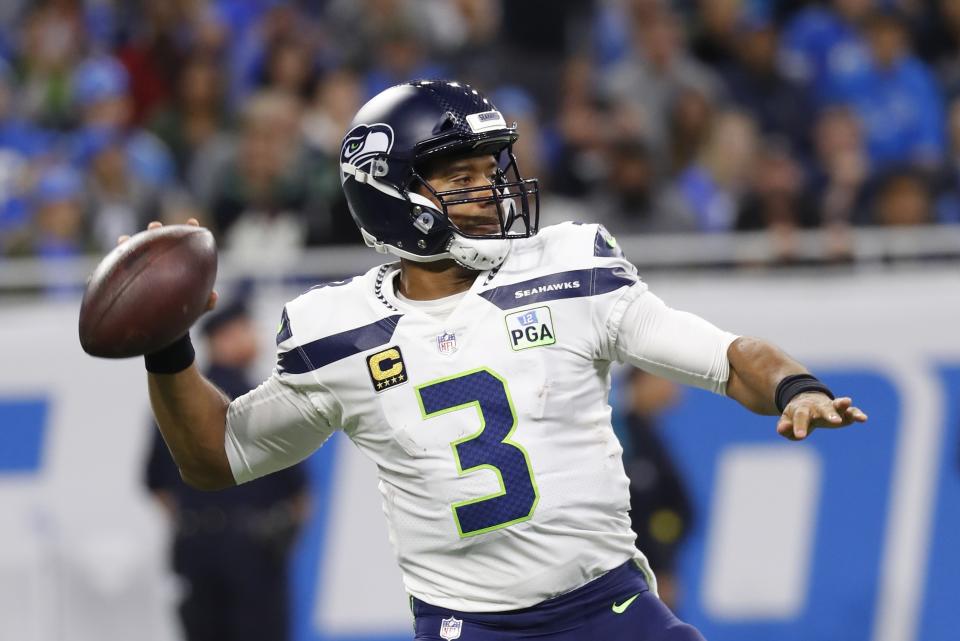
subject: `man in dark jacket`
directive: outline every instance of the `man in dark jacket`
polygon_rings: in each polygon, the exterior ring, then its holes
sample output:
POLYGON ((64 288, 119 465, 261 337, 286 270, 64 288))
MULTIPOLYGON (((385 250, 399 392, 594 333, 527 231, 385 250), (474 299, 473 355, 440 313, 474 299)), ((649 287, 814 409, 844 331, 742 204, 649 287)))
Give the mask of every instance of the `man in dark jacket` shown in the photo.
POLYGON ((631 525, 637 536, 636 545, 645 552, 658 579, 659 590, 662 600, 673 608, 676 604, 677 590, 675 575, 676 557, 680 546, 689 530, 693 515, 693 507, 680 471, 673 460, 670 452, 658 433, 658 416, 676 401, 677 388, 674 383, 636 369, 631 371, 628 381, 627 407, 622 434, 625 466, 630 482, 631 512, 631 525))
MULTIPOLYGON (((253 482, 216 493, 197 491, 184 484, 157 430, 146 471, 146 484, 155 497, 162 503, 174 522, 173 569, 184 579, 185 593, 179 612, 187 641, 283 641, 289 638, 288 559, 296 533, 306 517, 309 502, 306 474, 300 465, 253 482)), ((232 399, 252 389, 246 370, 257 360, 257 333, 244 303, 238 302, 211 313, 201 329, 208 345, 208 366, 204 374, 232 399)))

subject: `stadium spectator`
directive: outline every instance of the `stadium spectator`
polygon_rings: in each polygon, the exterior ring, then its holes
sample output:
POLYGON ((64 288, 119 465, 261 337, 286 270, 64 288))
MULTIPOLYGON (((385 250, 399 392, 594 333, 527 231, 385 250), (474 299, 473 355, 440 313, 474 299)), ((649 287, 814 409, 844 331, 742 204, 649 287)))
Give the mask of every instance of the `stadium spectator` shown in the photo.
POLYGON ((6 62, 0 59, 0 150, 5 154, 11 154, 21 162, 33 160, 39 156, 52 155, 54 147, 54 134, 39 127, 19 113, 17 103, 18 89, 14 72, 6 62))
POLYGON ((210 205, 211 214, 223 244, 254 264, 277 268, 294 263, 307 242, 321 243, 329 241, 332 217, 330 206, 339 183, 337 167, 310 153, 301 136, 300 106, 295 99, 284 93, 260 93, 250 97, 243 111, 240 139, 234 155, 222 169, 216 181, 210 205))
POLYGON ((26 197, 34 171, 33 164, 52 154, 54 135, 35 126, 30 121, 20 117, 16 112, 16 83, 12 69, 0 59, 0 253, 4 252, 6 246, 14 240, 27 227, 29 210, 26 197))
MULTIPOLYGON (((232 61, 229 55, 229 45, 231 38, 230 26, 224 16, 228 7, 239 5, 240 3, 209 2, 211 3, 195 3, 187 7, 187 17, 188 25, 185 30, 189 35, 189 42, 188 55, 194 57, 207 57, 220 60, 226 68, 232 61)), ((223 72, 228 75, 227 70, 223 72)))
POLYGON ((129 73, 130 122, 138 126, 149 123, 157 109, 166 105, 173 97, 177 77, 186 53, 180 32, 184 24, 186 3, 174 2, 167 0, 144 0, 141 5, 128 42, 118 50, 117 56, 129 73))
POLYGON ((630 32, 630 11, 638 12, 645 3, 637 2, 628 4, 621 2, 601 2, 597 7, 591 27, 593 32, 591 46, 589 51, 591 59, 598 73, 602 76, 612 67, 624 60, 631 53, 630 32))
POLYGON ((232 153, 235 140, 229 131, 231 125, 226 102, 226 79, 216 60, 206 55, 189 57, 179 72, 173 102, 156 115, 152 123, 152 130, 161 138, 171 151, 180 181, 188 185, 197 197, 207 202, 211 196, 215 176, 232 153))
POLYGON ((679 92, 675 97, 670 109, 668 124, 671 148, 669 154, 669 174, 673 175, 692 164, 708 138, 713 119, 713 105, 704 94, 694 89, 687 88, 679 92))
POLYGON ((438 78, 447 75, 446 67, 428 57, 429 51, 422 26, 407 20, 402 20, 386 27, 372 46, 375 55, 365 76, 365 97, 369 97, 389 87, 403 82, 410 78, 438 78))
POLYGON ((736 230, 754 231, 766 229, 772 232, 771 240, 773 244, 776 262, 789 262, 795 258, 798 249, 796 231, 802 228, 813 228, 819 224, 815 200, 806 187, 803 168, 792 156, 784 140, 768 139, 759 153, 751 177, 749 190, 741 202, 736 221, 736 230))
POLYGON ((304 114, 301 127, 304 141, 315 164, 324 167, 326 171, 317 174, 314 178, 323 180, 320 202, 326 206, 330 213, 330 227, 322 235, 318 232, 307 241, 311 243, 351 244, 362 242, 348 209, 346 200, 335 184, 339 169, 341 134, 348 126, 354 114, 363 101, 363 91, 361 77, 351 69, 331 69, 316 82, 312 98, 304 114))
POLYGON ((814 163, 808 171, 809 183, 808 189, 817 211, 816 216, 827 234, 824 258, 833 261, 848 261, 852 255, 852 225, 866 222, 868 218, 867 208, 869 203, 871 182, 870 161, 867 155, 859 121, 849 109, 842 107, 834 107, 823 110, 813 125, 814 163))
POLYGON ((81 126, 74 134, 72 143, 75 160, 83 161, 84 142, 91 132, 107 132, 118 137, 126 155, 131 173, 146 184, 156 188, 167 186, 175 177, 174 166, 168 150, 157 137, 131 124, 131 105, 129 95, 129 75, 117 60, 107 57, 94 57, 86 60, 77 67, 71 78, 73 100, 80 113, 81 126))
POLYGON ((872 219, 873 224, 885 226, 911 226, 931 223, 932 201, 931 191, 925 176, 916 170, 904 169, 897 169, 882 178, 871 207, 872 219))
POLYGON ((817 198, 821 221, 827 225, 844 225, 856 222, 857 213, 865 208, 867 195, 867 183, 870 173, 870 162, 866 152, 859 122, 849 109, 837 107, 825 110, 815 122, 814 141, 816 164, 813 174, 812 189, 817 198))
POLYGON ((88 233, 88 221, 84 204, 85 195, 82 175, 71 167, 64 165, 54 165, 42 170, 28 199, 28 224, 9 240, 8 252, 13 255, 31 255, 54 261, 58 259, 75 257, 91 249, 88 233))
POLYGON ((262 79, 261 84, 264 89, 288 94, 300 101, 306 101, 315 83, 317 72, 317 67, 314 52, 308 42, 299 35, 281 38, 271 43, 266 53, 262 71, 262 79))
POLYGON ((768 139, 759 153, 751 177, 750 190, 744 199, 738 214, 736 228, 742 230, 756 230, 770 227, 807 228, 818 226, 819 220, 814 203, 806 187, 803 169, 790 153, 783 141, 775 139, 768 139))
POLYGON ((757 143, 756 123, 743 113, 735 111, 726 111, 718 114, 714 119, 709 136, 695 161, 676 176, 671 187, 670 197, 679 199, 683 206, 696 221, 698 231, 709 232, 730 231, 735 225, 740 201, 747 187, 750 173, 754 168, 757 143))
MULTIPOLYGON (((648 144, 652 124, 640 105, 616 98, 608 98, 598 95, 594 87, 594 79, 588 59, 575 57, 567 61, 564 72, 561 108, 555 123, 544 130, 544 147, 547 161, 552 167, 545 180, 551 193, 575 198, 592 197, 600 189, 610 168, 607 163, 609 146, 619 140, 641 140, 648 144)), ((553 207, 550 216, 557 222, 555 215, 563 208, 553 207)), ((580 219, 584 214, 582 208, 572 219, 580 219)), ((657 162, 658 178, 662 167, 657 162)))
POLYGON ((350 68, 330 70, 316 81, 311 99, 304 114, 302 127, 306 142, 311 148, 333 159, 338 159, 342 140, 342 133, 363 101, 363 91, 360 77, 350 68))
POLYGON ((826 6, 815 4, 802 9, 786 22, 782 39, 782 64, 787 75, 810 89, 818 104, 825 104, 830 101, 830 87, 840 79, 850 75, 859 75, 868 63, 869 56, 866 44, 858 28, 872 8, 874 0, 833 0, 826 6))
POLYGON ((829 90, 831 100, 851 107, 862 122, 868 151, 874 168, 879 169, 902 163, 913 163, 933 167, 940 162, 944 147, 944 117, 942 100, 934 77, 922 62, 911 53, 907 28, 902 15, 885 9, 871 14, 865 22, 870 57, 867 64, 856 72, 832 79, 829 90))
POLYGON ((250 240, 249 228, 257 227, 256 233, 272 234, 268 247, 279 242, 281 251, 289 251, 303 246, 305 238, 305 228, 298 211, 303 206, 305 194, 295 166, 299 119, 298 106, 295 100, 283 94, 255 94, 247 103, 242 115, 242 130, 238 146, 233 157, 218 176, 210 204, 217 230, 228 246, 238 244, 230 238, 235 225, 239 224, 240 244, 250 240))
POLYGON ((177 190, 168 190, 163 193, 160 203, 160 214, 158 220, 164 224, 185 224, 191 219, 196 219, 200 224, 205 226, 209 224, 207 211, 202 208, 200 202, 193 198, 187 190, 177 190))
POLYGON ((956 56, 960 48, 960 0, 943 0, 928 4, 929 15, 923 26, 927 27, 916 38, 918 54, 922 56, 927 64, 931 66, 936 73, 945 98, 952 99, 960 94, 960 57, 956 56))
POLYGON ((19 233, 23 233, 28 223, 27 195, 26 191, 29 175, 29 169, 25 162, 16 154, 6 149, 0 148, 0 256, 6 253, 7 247, 19 233))
POLYGON ((12 52, 18 42, 17 35, 22 26, 26 12, 25 8, 29 4, 29 0, 11 0, 4 3, 0 3, 0 55, 9 59, 12 52))
POLYGON ((94 214, 92 222, 92 235, 96 245, 102 251, 108 251, 114 247, 119 236, 145 227, 148 222, 157 218, 159 211, 159 191, 142 180, 131 170, 129 157, 125 151, 123 134, 114 128, 91 128, 83 131, 75 142, 77 159, 86 169, 88 206, 94 214))
POLYGON ((675 193, 671 196, 662 194, 657 179, 657 170, 647 146, 640 140, 621 139, 612 144, 607 152, 607 173, 605 183, 590 202, 589 213, 592 222, 602 222, 613 234, 627 234, 696 231, 697 221, 688 207, 684 207, 675 193))
POLYGON ((744 19, 745 3, 740 0, 697 0, 697 10, 690 40, 690 51, 701 62, 715 68, 721 68, 735 62, 739 39, 738 26, 744 19))
POLYGON ((276 42, 303 37, 312 42, 318 42, 320 38, 317 25, 308 19, 296 4, 291 2, 254 2, 250 3, 217 2, 217 19, 227 26, 229 34, 225 60, 230 66, 230 93, 231 104, 240 105, 261 86, 262 74, 271 46, 276 42))
POLYGON ((955 99, 950 106, 948 113, 948 150, 944 164, 936 174, 936 194, 935 211, 936 221, 942 223, 960 223, 960 99, 955 99))
POLYGON ((669 109, 675 96, 683 89, 695 89, 713 101, 721 94, 722 85, 714 73, 691 57, 684 49, 680 22, 675 15, 664 9, 641 21, 637 19, 633 25, 633 51, 629 58, 609 70, 601 80, 604 92, 614 100, 639 106, 646 121, 647 140, 655 153, 661 153, 669 147, 666 135, 669 109))
POLYGON ((916 36, 917 53, 929 66, 940 66, 941 80, 949 95, 955 95, 959 88, 957 83, 960 79, 957 74, 959 70, 955 58, 956 53, 960 47, 960 0, 941 0, 934 3, 927 3, 927 13, 916 36))
POLYGON ((591 78, 589 63, 580 57, 567 62, 561 87, 560 109, 550 135, 552 149, 548 156, 550 164, 551 188, 552 193, 574 198, 590 195, 601 180, 606 169, 603 165, 604 148, 609 141, 608 126, 611 109, 610 103, 592 94, 589 87, 591 78))
POLYGON ((424 13, 429 23, 430 38, 436 57, 441 59, 461 76, 492 86, 503 81, 503 75, 497 64, 497 57, 492 54, 498 46, 498 37, 502 28, 502 16, 495 0, 458 0, 451 2, 444 0, 428 0, 422 3, 430 8, 424 13))
POLYGON ((324 10, 323 15, 324 22, 329 25, 331 37, 340 62, 354 67, 366 69, 375 61, 377 41, 396 25, 418 25, 425 29, 427 7, 426 3, 419 3, 408 0, 330 0, 324 10))
MULTIPOLYGON (((167 513, 174 527, 172 567, 185 581, 184 597, 179 610, 186 641, 286 641, 289 637, 288 559, 297 534, 309 511, 309 496, 304 468, 298 465, 249 485, 216 493, 200 492, 189 487, 182 481, 158 430, 154 429, 153 443, 147 463, 145 484, 167 513)), ((233 400, 253 388, 247 371, 258 356, 257 331, 243 301, 227 305, 208 316, 200 329, 207 342, 209 363, 204 374, 233 400)))
POLYGON ((522 86, 533 95, 543 118, 552 120, 557 114, 557 87, 561 84, 565 69, 565 60, 585 56, 590 47, 592 14, 601 3, 596 0, 527 0, 523 2, 513 2, 509 0, 492 0, 490 9, 500 15, 500 38, 495 49, 487 54, 496 61, 499 72, 498 82, 522 86))
POLYGON ((803 87, 783 74, 778 64, 778 31, 771 19, 762 15, 743 16, 736 28, 736 43, 732 48, 736 59, 720 68, 731 100, 755 118, 762 133, 767 136, 774 135, 789 142, 793 152, 798 153, 808 149, 808 121, 812 106, 803 87))
POLYGON ((625 470, 630 480, 631 527, 637 535, 636 545, 646 553, 657 578, 660 598, 673 610, 681 597, 677 579, 677 556, 694 518, 693 506, 682 475, 667 446, 659 434, 659 416, 678 401, 679 390, 676 384, 632 367, 627 377, 626 410, 618 435, 623 445, 625 470))
POLYGON ((54 2, 38 3, 31 7, 24 21, 16 65, 21 77, 19 101, 23 115, 42 127, 61 129, 69 127, 74 123, 70 100, 71 70, 81 54, 84 37, 83 22, 79 2, 72 0, 61 0, 54 2))

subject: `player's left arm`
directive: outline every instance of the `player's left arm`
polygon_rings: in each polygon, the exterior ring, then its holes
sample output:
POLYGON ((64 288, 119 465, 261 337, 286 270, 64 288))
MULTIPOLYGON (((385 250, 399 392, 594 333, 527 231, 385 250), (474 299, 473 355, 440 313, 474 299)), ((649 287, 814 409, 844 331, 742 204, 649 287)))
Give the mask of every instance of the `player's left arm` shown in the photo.
POLYGON ((726 394, 757 414, 780 415, 777 428, 778 433, 791 440, 802 440, 818 427, 836 428, 867 420, 866 413, 854 406, 851 397, 831 398, 823 385, 811 377, 808 370, 777 347, 765 341, 747 337, 739 337, 730 344, 727 350, 729 374, 726 386, 726 394), (778 406, 778 395, 785 406, 781 412, 778 406), (796 390, 807 390, 791 395, 791 386, 796 390))
MULTIPOLYGON (((599 357, 630 364, 673 381, 727 395, 755 413, 780 416, 776 429, 779 434, 791 440, 802 440, 818 427, 836 428, 867 420, 866 414, 854 405, 850 397, 833 398, 833 393, 803 366, 775 346, 763 340, 735 335, 724 331, 696 315, 669 307, 640 281, 634 266, 627 261, 611 236, 600 225, 593 240, 594 259, 605 267, 617 270, 621 278, 634 281, 631 286, 607 298, 599 297, 596 306, 605 341, 599 357)), ((592 228, 582 228, 589 234, 592 228)))
POLYGON ((776 426, 778 433, 791 440, 802 440, 816 427, 841 427, 866 420, 867 416, 846 397, 831 399, 832 392, 809 374, 807 369, 770 343, 757 339, 733 335, 690 313, 670 308, 641 283, 636 283, 615 308, 608 321, 613 340, 612 357, 673 381, 698 387, 729 396, 756 413, 781 416, 776 426))

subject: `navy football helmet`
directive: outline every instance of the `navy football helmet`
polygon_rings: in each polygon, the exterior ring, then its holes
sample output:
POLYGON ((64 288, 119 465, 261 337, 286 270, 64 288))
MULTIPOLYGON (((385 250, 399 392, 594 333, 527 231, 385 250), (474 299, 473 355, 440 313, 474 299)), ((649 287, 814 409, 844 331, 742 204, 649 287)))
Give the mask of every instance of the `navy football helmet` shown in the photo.
POLYGON ((486 270, 501 264, 506 257, 512 239, 528 237, 537 233, 539 218, 539 193, 537 179, 522 179, 511 147, 518 137, 515 124, 509 126, 490 101, 469 85, 443 81, 419 81, 390 87, 373 98, 360 109, 342 143, 340 162, 341 180, 352 215, 367 244, 378 251, 421 262, 451 258, 471 269, 486 270), (492 154, 499 164, 495 179, 488 186, 436 191, 419 172, 426 162, 446 156, 492 154), (448 207, 473 202, 495 202, 500 221, 499 234, 470 234, 458 229, 448 214, 448 207), (416 191, 419 186, 427 190, 437 202, 416 191))

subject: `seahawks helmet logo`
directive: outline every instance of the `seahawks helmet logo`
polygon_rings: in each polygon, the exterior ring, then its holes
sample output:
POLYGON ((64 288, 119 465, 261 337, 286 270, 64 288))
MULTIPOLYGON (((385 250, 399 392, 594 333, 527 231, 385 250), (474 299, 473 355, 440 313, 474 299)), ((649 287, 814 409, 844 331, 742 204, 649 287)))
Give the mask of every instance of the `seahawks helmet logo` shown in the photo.
POLYGON ((388 124, 382 123, 369 125, 362 124, 355 127, 345 136, 341 151, 341 163, 346 163, 361 169, 370 170, 366 167, 379 155, 390 153, 394 142, 394 132, 388 124))

